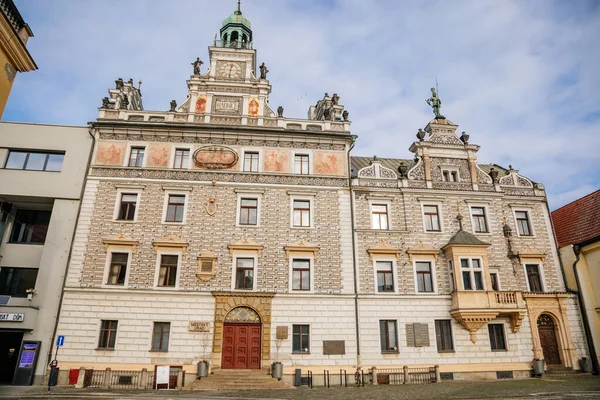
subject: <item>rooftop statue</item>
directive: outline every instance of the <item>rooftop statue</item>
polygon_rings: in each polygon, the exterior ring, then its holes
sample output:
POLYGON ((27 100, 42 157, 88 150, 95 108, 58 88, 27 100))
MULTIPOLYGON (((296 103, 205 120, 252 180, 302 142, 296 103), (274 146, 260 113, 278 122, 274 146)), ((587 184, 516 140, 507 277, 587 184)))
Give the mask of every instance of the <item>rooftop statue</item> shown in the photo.
POLYGON ((267 74, 269 71, 266 66, 264 62, 260 65, 259 70, 260 68, 260 79, 267 79, 267 74))
POLYGON ((434 114, 436 118, 443 118, 443 117, 440 113, 441 104, 441 100, 437 97, 437 94, 435 88, 431 88, 432 95, 431 98, 427 99, 426 101, 428 105, 432 107, 433 111, 434 114))
POLYGON ((193 65, 193 74, 195 75, 199 75, 200 73, 200 67, 203 63, 199 58, 198 56, 196 60, 194 62, 190 64, 193 65))

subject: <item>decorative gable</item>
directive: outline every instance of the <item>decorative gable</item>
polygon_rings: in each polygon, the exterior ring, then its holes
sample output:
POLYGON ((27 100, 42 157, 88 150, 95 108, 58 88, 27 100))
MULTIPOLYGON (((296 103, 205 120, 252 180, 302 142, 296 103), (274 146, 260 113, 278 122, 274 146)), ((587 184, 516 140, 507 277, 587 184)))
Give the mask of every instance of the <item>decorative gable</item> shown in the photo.
POLYGON ((377 179, 394 179, 394 180, 398 179, 397 174, 392 170, 384 167, 375 159, 369 166, 361 169, 358 173, 358 178, 377 179))

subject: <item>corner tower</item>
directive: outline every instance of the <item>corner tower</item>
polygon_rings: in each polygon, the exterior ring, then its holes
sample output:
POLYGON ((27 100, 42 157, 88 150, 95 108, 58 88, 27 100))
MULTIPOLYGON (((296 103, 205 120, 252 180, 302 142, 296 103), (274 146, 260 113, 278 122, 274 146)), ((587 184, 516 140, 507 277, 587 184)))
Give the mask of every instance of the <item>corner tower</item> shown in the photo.
POLYGON ((238 0, 237 10, 224 20, 223 19, 222 27, 220 30, 220 39, 223 47, 246 48, 251 48, 252 38, 251 24, 249 20, 242 16, 242 13, 240 7, 240 1, 238 0))

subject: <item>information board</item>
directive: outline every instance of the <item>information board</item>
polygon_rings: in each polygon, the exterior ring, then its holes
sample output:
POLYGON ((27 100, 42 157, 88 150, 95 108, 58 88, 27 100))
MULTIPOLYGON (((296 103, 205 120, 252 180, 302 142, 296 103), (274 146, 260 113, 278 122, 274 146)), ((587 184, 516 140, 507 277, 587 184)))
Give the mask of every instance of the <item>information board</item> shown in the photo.
POLYGON ((18 368, 32 368, 35 359, 37 344, 33 343, 23 344, 22 350, 19 362, 18 368))
POLYGON ((156 383, 157 385, 162 384, 169 384, 169 380, 170 366, 166 365, 168 366, 157 366, 156 371, 156 383))

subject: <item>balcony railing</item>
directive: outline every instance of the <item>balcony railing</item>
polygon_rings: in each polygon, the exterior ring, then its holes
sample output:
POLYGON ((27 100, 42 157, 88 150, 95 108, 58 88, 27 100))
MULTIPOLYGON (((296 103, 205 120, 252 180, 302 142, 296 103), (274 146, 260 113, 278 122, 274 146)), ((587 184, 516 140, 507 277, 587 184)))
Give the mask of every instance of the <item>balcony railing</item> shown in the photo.
POLYGON ((452 307, 454 310, 465 309, 492 310, 515 309, 524 309, 525 307, 521 292, 503 291, 458 291, 453 293, 452 294, 452 307))
POLYGON ((219 40, 215 40, 214 43, 214 47, 228 48, 241 49, 252 49, 252 42, 240 41, 236 40, 230 41, 219 40))

